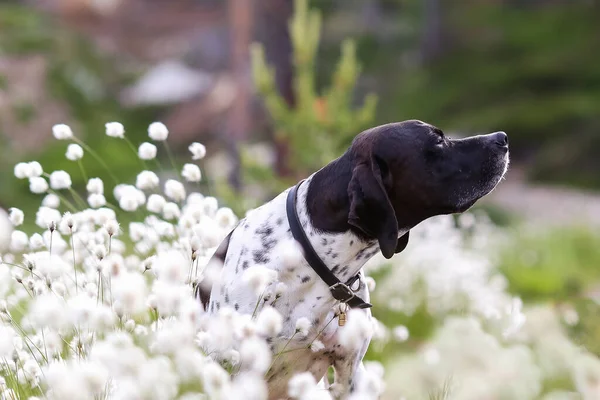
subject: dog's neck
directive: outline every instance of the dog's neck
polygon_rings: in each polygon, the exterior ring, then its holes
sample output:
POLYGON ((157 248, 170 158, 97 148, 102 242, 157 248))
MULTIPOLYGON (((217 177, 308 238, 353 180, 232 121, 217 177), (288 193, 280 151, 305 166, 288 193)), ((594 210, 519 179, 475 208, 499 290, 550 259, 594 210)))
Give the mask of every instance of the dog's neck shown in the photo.
POLYGON ((358 273, 365 263, 379 251, 378 241, 360 235, 353 231, 347 221, 349 202, 346 188, 350 178, 351 172, 345 174, 340 165, 330 165, 314 174, 303 182, 298 190, 297 205, 297 210, 300 222, 311 244, 321 259, 341 281, 345 281, 358 273), (326 168, 339 168, 335 172, 326 168))

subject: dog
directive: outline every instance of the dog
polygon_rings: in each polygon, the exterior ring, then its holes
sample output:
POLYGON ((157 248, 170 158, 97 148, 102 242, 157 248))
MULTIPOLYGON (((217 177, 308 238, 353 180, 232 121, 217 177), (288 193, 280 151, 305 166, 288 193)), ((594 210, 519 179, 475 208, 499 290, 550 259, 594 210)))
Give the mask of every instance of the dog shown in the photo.
POLYGON ((207 312, 216 314, 222 307, 231 307, 241 313, 253 314, 258 300, 241 276, 250 267, 259 265, 278 272, 278 281, 287 284, 287 290, 272 305, 284 318, 282 333, 269 341, 274 355, 293 336, 292 344, 287 347, 305 349, 279 355, 267 374, 269 399, 287 398, 288 381, 296 373, 309 371, 318 382, 324 377, 329 367, 333 366, 338 398, 346 398, 353 393, 364 369, 362 361, 370 342, 369 336, 357 348, 349 349, 339 344, 339 331, 344 313, 336 294, 315 269, 314 262, 325 265, 343 289, 342 281, 350 286, 355 307, 370 318, 369 293, 362 270, 363 265, 379 251, 387 259, 405 249, 408 243, 410 230, 421 222, 436 215, 462 213, 495 188, 507 171, 509 161, 508 138, 504 131, 460 139, 450 139, 439 128, 416 119, 374 127, 357 135, 345 153, 294 187, 283 192, 242 219, 213 255, 222 261, 220 276, 213 286, 199 290, 198 294, 207 312), (308 244, 303 243, 304 256, 294 265, 285 265, 275 248, 281 241, 299 239, 303 234, 308 244), (294 337, 296 320, 303 317, 312 322, 307 339, 294 337), (306 346, 316 335, 324 347, 313 352, 306 346), (299 227, 294 233, 291 226, 295 218, 299 227), (340 319, 339 323, 327 323, 336 318, 340 319))

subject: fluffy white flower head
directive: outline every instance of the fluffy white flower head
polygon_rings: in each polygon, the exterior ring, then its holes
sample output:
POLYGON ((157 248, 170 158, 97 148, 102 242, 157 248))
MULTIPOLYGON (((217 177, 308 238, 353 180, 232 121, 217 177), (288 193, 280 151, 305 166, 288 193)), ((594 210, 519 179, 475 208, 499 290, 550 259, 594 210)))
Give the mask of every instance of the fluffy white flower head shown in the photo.
POLYGON ((14 170, 14 174, 17 179, 23 179, 31 176, 31 169, 28 163, 22 162, 20 162, 15 165, 14 170))
POLYGON ((73 137, 73 133, 71 129, 68 125, 64 124, 57 124, 52 127, 52 132, 55 138, 59 140, 67 140, 72 138, 73 137))
POLYGON ((138 151, 138 155, 140 159, 145 160, 151 160, 155 158, 157 154, 157 147, 151 143, 145 142, 139 146, 138 151))
POLYGON ((22 224, 24 220, 24 215, 23 211, 17 208, 10 208, 9 211, 9 219, 13 226, 18 226, 22 224))
POLYGON ((200 169, 197 165, 188 163, 186 164, 185 164, 182 171, 182 175, 187 181, 192 182, 199 182, 201 179, 201 173, 200 169))
POLYGON ((145 170, 139 173, 136 178, 136 187, 141 190, 147 190, 157 188, 159 185, 159 178, 154 172, 145 170))
POLYGON ((249 268, 245 271, 243 275, 243 279, 257 296, 260 296, 265 290, 267 286, 277 279, 277 272, 275 271, 259 265, 256 265, 249 268))
POLYGON ((83 158, 84 153, 83 149, 80 145, 72 143, 68 145, 67 150, 65 155, 67 159, 74 161, 81 160, 79 159, 83 158))
POLYGON ((48 189, 49 187, 47 182, 44 178, 40 177, 34 177, 29 179, 29 188, 32 193, 38 194, 45 193, 48 189))
POLYGON ((277 335, 281 330, 283 326, 283 319, 280 313, 274 308, 270 306, 266 306, 266 307, 262 309, 257 319, 257 325, 259 333, 263 334, 267 337, 273 337, 277 335))
POLYGON ((301 317, 296 321, 296 325, 295 330, 296 328, 296 333, 301 336, 305 336, 308 334, 309 330, 311 327, 311 323, 309 319, 305 317, 301 317))
POLYGON ((104 186, 103 182, 101 178, 90 178, 86 186, 88 193, 93 194, 103 194, 104 192, 104 186))
POLYGON ((155 213, 162 213, 164 207, 167 202, 166 201, 161 195, 155 194, 151 194, 148 198, 146 208, 147 206, 148 211, 155 213))
POLYGON ((88 196, 88 204, 94 209, 102 207, 106 204, 106 200, 104 195, 102 194, 93 193, 88 196))
POLYGON ((169 132, 167 128, 163 123, 159 122, 155 122, 151 124, 150 124, 148 128, 148 134, 151 139, 155 141, 164 141, 167 139, 169 132))
POLYGON ((192 155, 192 159, 195 160, 199 160, 205 157, 206 153, 206 149, 204 145, 198 142, 193 142, 188 148, 192 155))
POLYGON ((72 183, 70 176, 66 171, 58 170, 60 171, 55 171, 51 173, 50 178, 50 187, 55 190, 67 189, 71 187, 72 183))
POLYGON ((105 131, 107 136, 118 138, 124 138, 125 129, 124 128, 123 124, 122 124, 118 122, 110 122, 105 124, 106 131, 105 131))
POLYGON ((43 169, 40 163, 36 161, 33 161, 28 163, 29 171, 29 176, 27 177, 38 177, 42 175, 43 173, 43 169))
POLYGON ((186 194, 185 188, 182 183, 176 180, 170 179, 165 182, 164 192, 166 196, 175 201, 181 201, 185 200, 186 194))
POLYGON ((42 201, 42 206, 53 208, 58 208, 60 205, 60 199, 57 195, 53 194, 47 194, 42 201))

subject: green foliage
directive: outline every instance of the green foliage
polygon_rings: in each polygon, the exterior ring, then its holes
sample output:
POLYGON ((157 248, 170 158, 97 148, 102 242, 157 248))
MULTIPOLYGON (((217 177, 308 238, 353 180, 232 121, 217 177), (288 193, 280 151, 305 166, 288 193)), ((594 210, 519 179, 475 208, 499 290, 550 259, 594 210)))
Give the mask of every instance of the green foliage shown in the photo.
POLYGON ((294 72, 293 85, 295 98, 294 105, 289 105, 279 92, 275 82, 274 70, 267 65, 262 45, 253 43, 251 51, 254 79, 258 90, 273 121, 276 139, 288 143, 293 150, 288 166, 295 172, 304 175, 317 169, 341 154, 353 137, 372 122, 377 101, 373 94, 367 95, 363 105, 358 109, 354 107, 352 95, 361 69, 356 59, 356 49, 353 41, 347 40, 342 43, 341 56, 332 78, 331 86, 322 90, 320 95, 316 87, 315 66, 321 31, 321 15, 316 11, 308 9, 306 0, 296 0, 294 16, 289 24, 290 34, 292 43, 294 72))
MULTIPOLYGON (((50 97, 65 104, 71 117, 71 121, 53 121, 57 123, 70 123, 75 134, 93 148, 108 163, 120 181, 131 182, 139 170, 138 160, 127 150, 127 146, 122 140, 106 140, 103 129, 105 122, 118 121, 126 126, 128 138, 136 144, 144 140, 148 123, 154 120, 157 109, 124 110, 118 102, 118 89, 132 78, 119 70, 117 65, 107 58, 100 55, 89 42, 76 33, 55 24, 50 18, 27 7, 16 5, 1 5, 0 10, 0 52, 8 56, 43 55, 48 63, 46 89, 50 97)), ((3 206, 19 205, 30 216, 39 203, 39 197, 29 193, 27 180, 19 181, 12 175, 13 165, 20 161, 35 159, 45 167, 54 170, 63 169, 71 173, 74 188, 83 190, 85 183, 76 164, 63 157, 68 143, 51 139, 51 126, 47 126, 48 145, 39 153, 26 155, 15 153, 3 142, 0 163, 0 170, 11 172, 0 175, 0 197, 3 206)), ((36 116, 36 105, 20 104, 14 110, 21 122, 25 123, 36 116)), ((103 168, 87 154, 82 161, 89 177, 104 176, 103 168)), ((0 86, 7 87, 12 83, 3 77, 0 81, 0 86)), ((108 182, 107 194, 110 194, 110 182, 108 182)))
MULTIPOLYGON (((562 2, 556 5, 511 6, 500 2, 482 2, 466 1, 445 4, 444 22, 448 31, 446 51, 434 61, 424 65, 414 61, 403 68, 399 79, 386 79, 385 96, 378 119, 384 121, 417 118, 430 121, 448 130, 470 133, 503 130, 509 133, 514 155, 532 160, 531 177, 547 180, 600 187, 600 179, 596 172, 600 167, 600 162, 594 149, 600 146, 600 119, 598 115, 600 100, 600 71, 596 66, 600 60, 600 53, 591 51, 600 44, 600 27, 597 23, 597 12, 584 2, 562 2)), ((390 54, 380 64, 390 65, 394 47, 407 38, 399 37, 384 50, 371 46, 359 51, 367 58, 390 54)), ((411 16, 416 32, 423 28, 423 18, 416 12, 411 16)), ((409 57, 418 51, 413 45, 405 46, 404 56, 409 57)), ((376 65, 367 72, 380 74, 389 72, 376 65)), ((412 43, 418 43, 418 37, 412 36, 412 43)))
POLYGON ((600 252, 598 248, 600 236, 588 229, 564 228, 539 234, 520 234, 515 232, 501 258, 500 268, 509 281, 510 290, 519 295, 526 301, 566 301, 584 295, 588 289, 600 279, 600 252))

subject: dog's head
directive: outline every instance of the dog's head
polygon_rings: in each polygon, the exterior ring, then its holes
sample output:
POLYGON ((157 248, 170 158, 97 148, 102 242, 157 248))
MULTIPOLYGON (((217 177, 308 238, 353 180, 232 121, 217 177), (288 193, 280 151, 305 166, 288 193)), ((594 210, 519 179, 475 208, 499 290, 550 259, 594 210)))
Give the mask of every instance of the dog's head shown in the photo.
POLYGON ((370 237, 377 238, 384 257, 389 258, 406 247, 409 230, 423 220, 436 215, 464 212, 478 200, 493 190, 505 173, 508 165, 508 139, 504 131, 461 139, 448 139, 441 130, 422 121, 410 120, 376 127, 363 132, 356 137, 346 155, 350 162, 352 171, 348 191, 350 206, 348 222, 352 227, 370 237))

